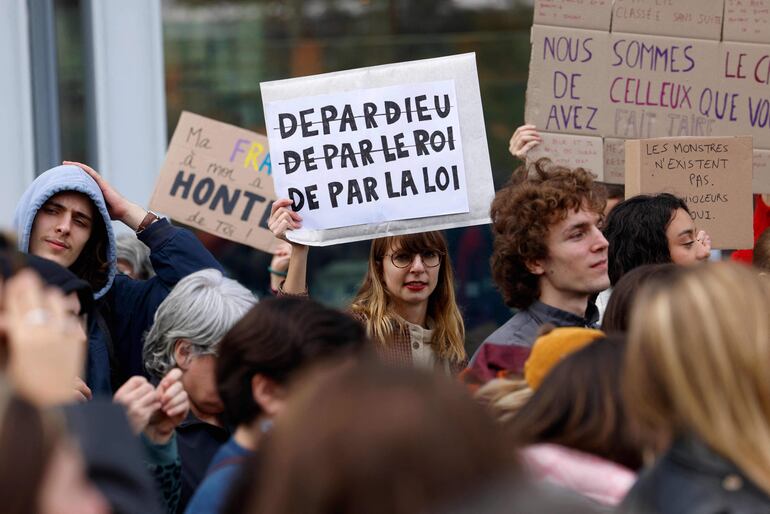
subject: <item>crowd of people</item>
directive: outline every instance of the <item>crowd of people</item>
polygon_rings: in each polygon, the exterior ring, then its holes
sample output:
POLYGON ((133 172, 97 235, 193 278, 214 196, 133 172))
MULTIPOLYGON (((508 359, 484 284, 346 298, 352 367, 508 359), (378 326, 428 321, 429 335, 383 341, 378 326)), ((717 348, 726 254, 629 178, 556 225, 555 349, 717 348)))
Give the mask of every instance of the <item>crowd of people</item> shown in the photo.
MULTIPOLYGON (((452 265, 444 235, 430 232, 374 239, 360 289, 344 312, 324 306, 308 296, 308 247, 290 240, 303 221, 286 198, 274 201, 268 226, 282 242, 269 268, 274 296, 260 299, 232 278, 191 232, 126 199, 89 166, 71 161, 40 174, 17 203, 14 235, 5 236, 0 254, 0 463, 3 512, 52 514, 151 513, 378 514, 544 512, 608 512, 643 513, 770 512, 770 379, 762 363, 770 361, 770 278, 770 232, 758 233, 752 262, 710 262, 712 240, 694 224, 685 201, 669 192, 623 199, 622 187, 599 183, 588 170, 559 167, 546 158, 520 165, 490 205, 494 246, 490 261, 493 279, 513 315, 471 355, 466 354, 462 307, 456 302, 452 265), (113 220, 126 225, 128 233, 115 237, 113 220)), ((522 159, 541 140, 536 128, 525 124, 512 135, 511 154, 522 159)), ((768 210, 762 198, 756 198, 758 212, 768 210)))

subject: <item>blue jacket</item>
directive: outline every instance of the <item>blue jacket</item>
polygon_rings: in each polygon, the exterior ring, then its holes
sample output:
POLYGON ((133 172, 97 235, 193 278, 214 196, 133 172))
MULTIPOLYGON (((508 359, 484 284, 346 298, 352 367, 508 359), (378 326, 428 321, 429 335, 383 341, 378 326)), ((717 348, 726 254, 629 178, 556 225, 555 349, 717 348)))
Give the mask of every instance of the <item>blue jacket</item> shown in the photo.
POLYGON ((26 253, 29 249, 30 235, 36 214, 45 202, 55 194, 66 191, 75 191, 89 196, 104 221, 107 237, 103 258, 107 259, 109 270, 105 283, 94 287, 94 295, 98 305, 88 322, 88 356, 86 366, 86 382, 95 394, 109 394, 132 375, 145 374, 142 359, 143 336, 152 324, 155 311, 177 282, 190 273, 206 268, 222 269, 220 265, 191 232, 173 226, 164 219, 149 226, 139 237, 151 250, 150 257, 157 275, 147 281, 138 281, 117 273, 115 237, 106 204, 100 189, 94 180, 79 167, 67 165, 53 168, 40 175, 27 189, 17 205, 14 222, 17 231, 19 249, 26 253))

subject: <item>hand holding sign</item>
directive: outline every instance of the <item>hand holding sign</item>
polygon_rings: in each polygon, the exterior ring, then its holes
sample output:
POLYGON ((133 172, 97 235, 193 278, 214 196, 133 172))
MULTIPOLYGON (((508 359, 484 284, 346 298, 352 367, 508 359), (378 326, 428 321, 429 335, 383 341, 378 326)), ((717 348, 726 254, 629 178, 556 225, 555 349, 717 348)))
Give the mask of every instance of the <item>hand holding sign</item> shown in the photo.
POLYGON ((268 226, 273 234, 278 238, 285 241, 289 241, 286 236, 287 230, 295 230, 301 228, 302 217, 297 213, 292 210, 292 200, 285 198, 274 201, 271 210, 271 214, 268 222, 268 226))
POLYGON ((321 246, 386 236, 488 223, 488 207, 494 193, 474 55, 466 54, 262 83, 261 87, 274 167, 277 196, 292 199, 294 209, 304 216, 303 227, 291 237, 302 243, 321 246))
POLYGON ((517 128, 511 138, 509 145, 509 150, 512 155, 522 160, 526 158, 527 152, 536 146, 541 142, 541 136, 534 125, 526 124, 517 128))
POLYGON ((183 112, 175 131, 151 201, 153 209, 169 214, 173 219, 223 238, 242 243, 271 253, 277 243, 270 233, 267 226, 271 200, 275 197, 273 190, 271 158, 265 136, 187 112, 183 112))

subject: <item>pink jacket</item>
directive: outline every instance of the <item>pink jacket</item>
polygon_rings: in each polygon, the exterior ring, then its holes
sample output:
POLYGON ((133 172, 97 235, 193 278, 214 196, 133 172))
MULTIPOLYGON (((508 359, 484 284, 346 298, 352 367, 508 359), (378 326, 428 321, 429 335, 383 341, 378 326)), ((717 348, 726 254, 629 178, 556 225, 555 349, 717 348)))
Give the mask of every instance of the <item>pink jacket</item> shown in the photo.
POLYGON ((636 474, 623 466, 596 456, 554 444, 538 444, 525 447, 520 454, 531 475, 538 480, 544 480, 589 498, 603 505, 615 506, 620 503, 636 480, 636 474))

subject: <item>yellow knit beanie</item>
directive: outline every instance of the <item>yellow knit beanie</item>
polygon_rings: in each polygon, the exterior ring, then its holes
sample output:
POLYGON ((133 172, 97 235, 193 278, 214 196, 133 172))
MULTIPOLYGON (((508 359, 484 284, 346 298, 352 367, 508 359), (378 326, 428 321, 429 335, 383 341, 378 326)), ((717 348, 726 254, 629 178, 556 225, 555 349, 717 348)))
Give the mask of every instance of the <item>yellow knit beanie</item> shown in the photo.
POLYGON ((524 367, 524 377, 530 388, 536 390, 553 367, 562 359, 592 342, 605 336, 603 332, 599 330, 579 327, 561 327, 553 330, 537 338, 524 367))

